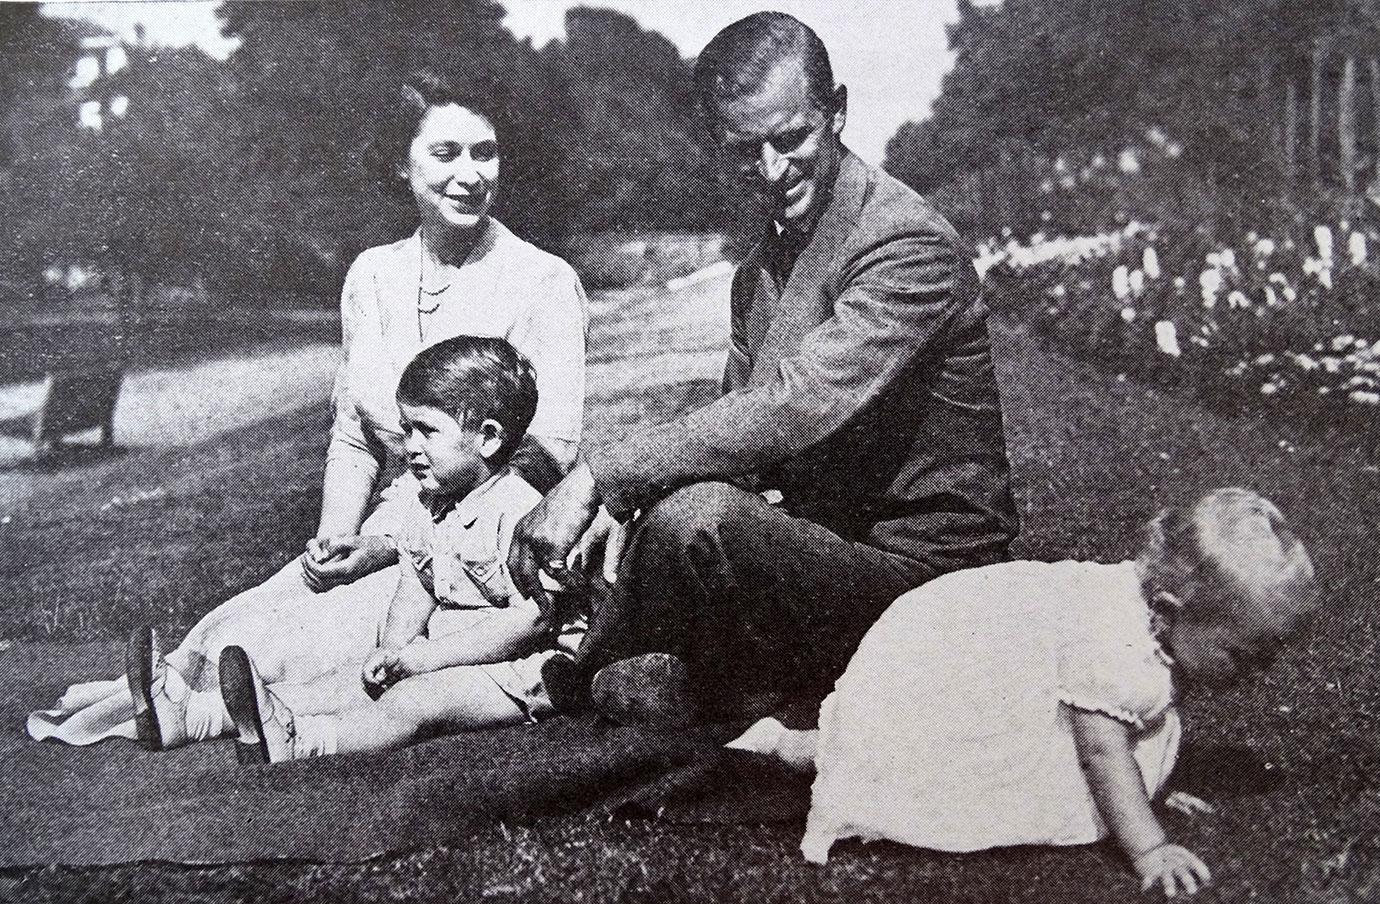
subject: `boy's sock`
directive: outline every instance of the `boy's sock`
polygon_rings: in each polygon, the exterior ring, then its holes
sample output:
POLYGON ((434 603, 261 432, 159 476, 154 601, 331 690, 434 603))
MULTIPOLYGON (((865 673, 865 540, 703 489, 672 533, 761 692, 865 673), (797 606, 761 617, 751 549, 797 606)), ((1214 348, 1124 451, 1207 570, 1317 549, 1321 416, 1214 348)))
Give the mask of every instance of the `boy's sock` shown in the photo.
POLYGON ((297 716, 294 719, 296 734, 292 741, 292 758, 295 759, 336 754, 338 750, 339 717, 333 714, 297 716))
POLYGON ((188 741, 197 741, 218 738, 231 733, 233 728, 219 691, 199 691, 189 690, 186 700, 185 718, 188 741))
POLYGON ((154 703, 158 717, 162 743, 165 748, 178 747, 186 743, 217 738, 229 732, 231 724, 219 691, 198 691, 191 688, 176 669, 169 666, 163 670, 161 687, 155 688, 154 703))

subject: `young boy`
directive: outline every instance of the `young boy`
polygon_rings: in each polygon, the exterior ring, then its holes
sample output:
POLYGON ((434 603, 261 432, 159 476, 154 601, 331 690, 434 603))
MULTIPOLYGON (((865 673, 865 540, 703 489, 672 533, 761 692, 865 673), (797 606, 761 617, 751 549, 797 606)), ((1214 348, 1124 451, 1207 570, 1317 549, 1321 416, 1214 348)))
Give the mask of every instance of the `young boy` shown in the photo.
POLYGON ((583 631, 582 621, 565 622, 554 645, 536 603, 519 595, 507 577, 506 559, 514 525, 541 497, 508 464, 535 412, 537 392, 532 365, 501 338, 455 337, 424 350, 404 370, 397 393, 406 439, 407 463, 422 487, 418 521, 396 536, 402 573, 379 644, 363 664, 362 674, 338 672, 304 685, 264 684, 242 647, 227 647, 220 658, 221 693, 239 734, 242 760, 269 762, 334 753, 385 749, 405 745, 424 735, 534 721, 554 711, 541 680, 541 665, 560 650, 573 652, 583 631))

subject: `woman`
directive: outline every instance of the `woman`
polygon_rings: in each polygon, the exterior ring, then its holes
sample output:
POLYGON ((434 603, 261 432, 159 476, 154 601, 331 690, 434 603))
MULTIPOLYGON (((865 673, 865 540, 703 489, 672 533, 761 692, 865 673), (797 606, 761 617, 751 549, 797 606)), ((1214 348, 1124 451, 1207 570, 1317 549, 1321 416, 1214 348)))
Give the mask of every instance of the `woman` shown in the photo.
POLYGON ((343 359, 334 386, 335 420, 328 448, 320 523, 304 554, 262 584, 227 601, 205 616, 164 661, 148 629, 136 630, 127 655, 128 678, 74 685, 53 710, 30 713, 28 729, 32 737, 85 745, 110 737, 136 738, 157 749, 233 732, 216 687, 216 665, 221 649, 231 644, 245 647, 268 680, 302 682, 354 659, 372 644, 398 578, 391 532, 418 502, 416 481, 406 473, 389 483, 370 513, 375 486, 403 454, 403 438, 394 393, 401 371, 420 349, 455 335, 503 336, 535 364, 540 399, 527 444, 514 464, 539 486, 550 483, 551 465, 563 472, 575 459, 582 423, 586 313, 583 289, 570 265, 518 238, 491 216, 500 168, 499 120, 492 108, 425 71, 410 78, 386 116, 373 156, 387 182, 410 191, 422 223, 411 237, 361 253, 347 273, 342 297, 343 359))

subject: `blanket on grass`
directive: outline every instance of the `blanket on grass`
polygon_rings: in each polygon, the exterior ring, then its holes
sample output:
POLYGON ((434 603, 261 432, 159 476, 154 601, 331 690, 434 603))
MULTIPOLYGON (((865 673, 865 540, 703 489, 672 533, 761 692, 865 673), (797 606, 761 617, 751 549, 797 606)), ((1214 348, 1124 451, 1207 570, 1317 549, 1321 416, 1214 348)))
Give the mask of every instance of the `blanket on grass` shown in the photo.
POLYGON ((731 823, 800 819, 808 807, 808 781, 751 755, 722 750, 719 745, 742 726, 712 726, 689 733, 664 733, 612 726, 593 719, 556 719, 537 725, 443 738, 384 754, 340 756, 269 766, 238 766, 230 739, 155 754, 120 739, 85 749, 31 741, 24 732, 25 713, 52 700, 72 679, 108 673, 121 656, 116 644, 15 644, 0 653, 0 868, 45 864, 94 865, 149 861, 214 864, 278 858, 340 863, 441 843, 506 818, 581 812, 655 816, 676 821, 731 823))

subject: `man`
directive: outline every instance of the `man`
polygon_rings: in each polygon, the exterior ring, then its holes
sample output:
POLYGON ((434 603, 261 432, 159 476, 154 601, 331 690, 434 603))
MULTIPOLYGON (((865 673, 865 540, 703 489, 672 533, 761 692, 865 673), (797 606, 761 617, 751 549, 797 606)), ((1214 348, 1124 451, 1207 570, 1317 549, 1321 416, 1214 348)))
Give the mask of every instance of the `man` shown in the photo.
POLYGON ((760 714, 801 695, 817 698, 841 672, 866 630, 899 594, 947 571, 1001 560, 1017 529, 983 307, 974 270, 953 229, 919 195, 853 156, 841 143, 848 95, 834 81, 826 49, 811 29, 784 13, 759 13, 727 27, 709 43, 696 64, 696 83, 707 120, 720 146, 771 211, 763 240, 736 272, 732 290, 732 343, 721 398, 662 426, 648 427, 592 450, 517 528, 508 565, 520 590, 545 601, 539 571, 560 572, 572 550, 587 564, 601 546, 611 592, 595 599, 591 630, 574 667, 551 681, 582 684, 594 670, 593 703, 608 716, 676 722, 699 716, 760 714))

